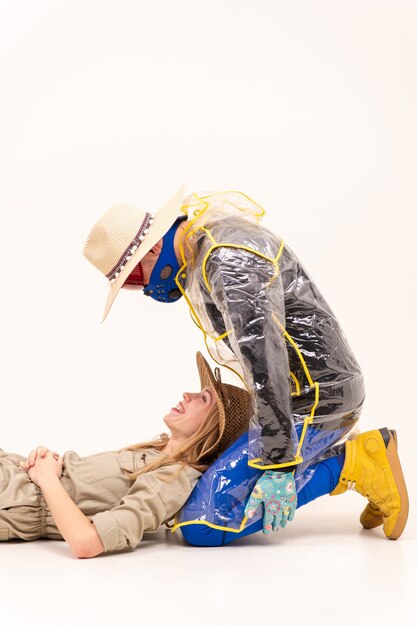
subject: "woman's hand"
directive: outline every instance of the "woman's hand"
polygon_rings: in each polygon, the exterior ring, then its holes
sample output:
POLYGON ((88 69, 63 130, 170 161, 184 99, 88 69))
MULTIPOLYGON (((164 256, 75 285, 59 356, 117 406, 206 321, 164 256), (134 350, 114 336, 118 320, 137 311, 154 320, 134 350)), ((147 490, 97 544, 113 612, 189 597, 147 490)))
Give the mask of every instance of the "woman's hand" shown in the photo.
MULTIPOLYGON (((63 462, 63 457, 54 458, 56 453, 54 453, 47 451, 42 455, 38 454, 34 465, 27 470, 30 478, 32 482, 41 487, 43 481, 53 476, 60 478, 62 474, 63 462)), ((21 467, 29 462, 27 460, 25 463, 21 462, 21 467)))
MULTIPOLYGON (((37 448, 31 451, 26 461, 25 462, 21 461, 20 463, 20 467, 27 470, 34 466, 35 463, 38 456, 43 458, 49 450, 45 447, 39 445, 37 448)), ((59 457, 59 453, 51 451, 51 453, 57 461, 59 457)))

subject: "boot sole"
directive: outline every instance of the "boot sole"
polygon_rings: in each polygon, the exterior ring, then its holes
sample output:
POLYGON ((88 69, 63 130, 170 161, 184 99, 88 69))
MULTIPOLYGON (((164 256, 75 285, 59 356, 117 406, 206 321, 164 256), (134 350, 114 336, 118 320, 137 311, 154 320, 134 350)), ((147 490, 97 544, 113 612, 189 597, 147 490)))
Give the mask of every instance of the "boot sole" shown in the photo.
POLYGON ((392 540, 398 539, 404 530, 408 518, 409 508, 409 502, 407 489, 397 449, 397 435, 395 431, 389 431, 391 436, 386 451, 387 456, 400 497, 400 512, 393 530, 388 538, 392 540))

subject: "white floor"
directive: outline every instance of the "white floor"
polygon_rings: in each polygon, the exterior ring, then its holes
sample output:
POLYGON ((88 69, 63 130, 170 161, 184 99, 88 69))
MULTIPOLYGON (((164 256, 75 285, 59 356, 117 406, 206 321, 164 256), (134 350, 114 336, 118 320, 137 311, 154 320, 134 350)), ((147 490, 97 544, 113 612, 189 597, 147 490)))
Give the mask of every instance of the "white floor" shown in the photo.
POLYGON ((412 509, 407 527, 399 541, 386 540, 381 528, 364 531, 357 520, 365 502, 358 494, 350 492, 338 497, 325 496, 298 510, 295 519, 286 529, 266 538, 259 533, 221 548, 197 548, 186 545, 180 533, 161 530, 155 535, 148 535, 136 551, 104 556, 89 560, 72 559, 65 543, 48 541, 28 543, 3 543, 0 547, 0 623, 21 625, 130 624, 210 625, 215 624, 335 624, 416 625, 417 535, 412 509))

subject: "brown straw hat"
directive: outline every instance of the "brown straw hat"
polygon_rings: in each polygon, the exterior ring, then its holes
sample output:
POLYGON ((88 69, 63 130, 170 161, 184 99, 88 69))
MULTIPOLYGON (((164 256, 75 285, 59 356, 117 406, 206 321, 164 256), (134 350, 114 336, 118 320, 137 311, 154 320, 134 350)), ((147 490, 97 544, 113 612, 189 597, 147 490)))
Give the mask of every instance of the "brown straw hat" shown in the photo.
POLYGON ((102 272, 109 281, 110 287, 102 322, 106 317, 118 292, 130 274, 141 260, 150 250, 166 233, 180 214, 185 194, 185 184, 183 184, 173 197, 156 213, 146 212, 126 203, 119 203, 112 206, 107 210, 93 227, 89 234, 83 250, 85 257, 102 272))
POLYGON ((251 397, 247 390, 230 384, 222 383, 221 379, 220 370, 216 367, 213 374, 207 362, 201 353, 197 352, 196 359, 202 388, 209 387, 213 389, 217 402, 217 406, 219 411, 220 433, 218 441, 208 450, 203 454, 206 456, 214 457, 220 454, 228 447, 244 432, 248 430, 251 411, 251 397))

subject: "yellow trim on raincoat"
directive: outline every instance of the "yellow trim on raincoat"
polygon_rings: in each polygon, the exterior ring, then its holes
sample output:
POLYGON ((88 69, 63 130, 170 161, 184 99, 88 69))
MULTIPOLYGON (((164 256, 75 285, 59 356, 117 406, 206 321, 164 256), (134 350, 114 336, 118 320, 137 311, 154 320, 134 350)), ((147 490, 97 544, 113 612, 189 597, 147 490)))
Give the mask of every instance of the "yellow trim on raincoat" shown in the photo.
MULTIPOLYGON (((183 240, 187 243, 188 239, 198 230, 205 232, 207 236, 213 244, 203 259, 202 268, 204 279, 207 288, 211 293, 211 288, 208 281, 206 271, 206 262, 211 252, 215 249, 221 247, 230 247, 244 249, 265 259, 274 265, 275 272, 269 284, 279 275, 279 266, 278 261, 283 251, 285 245, 283 239, 276 257, 272 258, 248 247, 236 244, 218 243, 209 230, 202 226, 193 228, 195 222, 207 209, 209 204, 205 199, 225 192, 221 192, 199 197, 196 193, 191 194, 201 201, 194 204, 183 205, 182 209, 186 214, 186 210, 203 204, 203 208, 194 210, 192 218, 180 237, 179 242, 180 253, 182 264, 175 277, 175 282, 188 304, 193 321, 199 327, 203 334, 206 347, 209 354, 218 365, 225 367, 238 376, 247 390, 251 393, 246 382, 240 374, 227 364, 221 363, 213 356, 207 343, 207 337, 218 342, 231 332, 230 330, 217 337, 213 336, 204 329, 198 316, 178 277, 187 278, 186 269, 188 265, 185 254, 183 240)), ((304 359, 297 345, 273 313, 272 318, 280 327, 285 337, 295 349, 311 388, 315 387, 315 400, 309 416, 304 419, 303 427, 294 461, 280 464, 260 465, 261 457, 248 461, 249 466, 258 469, 277 469, 297 465, 303 462, 301 451, 307 428, 314 420, 314 413, 319 401, 319 383, 313 381, 304 359)), ((261 212, 257 214, 253 213, 258 219, 264 215, 265 210, 247 195, 240 192, 231 192, 241 194, 260 208, 261 212)), ((297 379, 292 375, 296 382, 297 391, 295 395, 300 395, 300 388, 297 379)), ((217 527, 207 523, 210 526, 225 530, 232 530, 225 528, 217 527)), ((248 210, 238 208, 244 212, 248 210)), ((191 254, 194 252, 190 249, 191 254)))
POLYGON ((201 520, 191 520, 183 522, 177 522, 177 515, 175 515, 174 525, 170 528, 172 533, 180 527, 193 524, 205 525, 211 528, 224 531, 239 533, 245 528, 248 519, 246 515, 242 521, 239 529, 234 529, 213 524, 209 522, 201 520))

